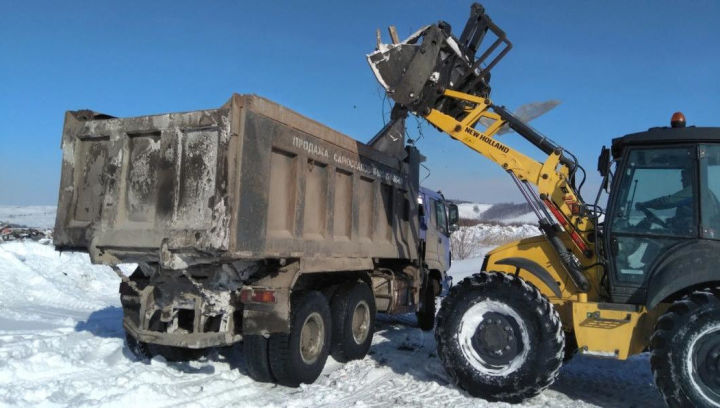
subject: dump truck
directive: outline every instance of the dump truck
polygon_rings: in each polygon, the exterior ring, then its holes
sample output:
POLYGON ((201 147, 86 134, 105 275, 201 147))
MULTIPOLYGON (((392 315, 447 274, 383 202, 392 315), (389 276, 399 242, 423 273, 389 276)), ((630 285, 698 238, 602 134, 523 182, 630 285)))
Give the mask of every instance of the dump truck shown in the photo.
POLYGON ((62 171, 54 239, 56 249, 87 251, 93 263, 111 265, 121 277, 120 294, 128 348, 142 358, 161 355, 170 360, 193 358, 205 348, 242 344, 249 374, 256 380, 292 386, 315 381, 331 353, 339 362, 365 357, 372 342, 375 313, 417 313, 421 327, 433 328, 436 296, 449 266, 447 239, 455 219, 447 219, 448 205, 442 196, 419 186, 419 168, 424 158, 415 146, 405 144, 404 115, 396 114, 366 145, 260 96, 235 94, 219 109, 121 118, 86 110, 66 112, 62 140, 62 171), (117 264, 138 263, 137 269, 128 278, 119 271, 117 264))
POLYGON ((611 148, 602 147, 596 166, 603 180, 594 202, 585 201, 580 192, 586 173, 576 156, 490 99, 490 71, 513 46, 503 31, 494 24, 480 4, 474 3, 462 34, 456 37, 446 21, 428 25, 405 40, 379 45, 367 60, 390 99, 464 145, 501 167, 508 175, 508 182, 516 185, 537 217, 541 235, 506 244, 488 252, 479 271, 456 285, 443 300, 435 332, 439 356, 451 380, 471 394, 492 401, 519 402, 536 395, 553 384, 563 363, 577 354, 622 360, 646 351, 651 352, 650 364, 657 387, 670 407, 719 407, 720 401, 720 275, 716 263, 720 242, 720 128, 687 126, 683 113, 672 114, 669 127, 656 127, 612 139, 611 148), (510 146, 512 139, 497 137, 507 127, 544 155, 539 161, 510 146), (599 206, 602 191, 608 192, 607 209, 599 206))

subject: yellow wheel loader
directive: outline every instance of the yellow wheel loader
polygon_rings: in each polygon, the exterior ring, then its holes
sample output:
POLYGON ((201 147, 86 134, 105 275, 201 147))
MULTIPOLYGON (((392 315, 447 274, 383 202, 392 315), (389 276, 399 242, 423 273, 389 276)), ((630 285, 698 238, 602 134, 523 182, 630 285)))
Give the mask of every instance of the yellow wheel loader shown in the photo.
POLYGON ((720 128, 686 127, 681 113, 673 116, 671 127, 659 127, 613 139, 610 149, 603 147, 597 165, 603 180, 601 190, 609 192, 606 211, 598 206, 600 191, 593 203, 585 202, 579 193, 586 173, 572 154, 490 100, 490 71, 512 47, 504 32, 493 23, 479 4, 473 4, 468 22, 459 38, 453 35, 449 23, 441 22, 424 27, 401 43, 391 27, 392 43, 382 44, 378 33, 378 49, 367 57, 376 77, 396 104, 394 114, 401 110, 420 116, 446 134, 503 167, 538 217, 542 235, 501 246, 487 253, 481 271, 454 286, 441 305, 435 334, 440 357, 450 377, 470 394, 490 400, 518 402, 536 395, 554 383, 562 363, 576 353, 621 360, 649 350, 655 381, 668 406, 720 406, 720 272, 717 268, 720 239, 720 128), (496 137, 507 126, 548 156, 540 162, 518 151, 496 137))

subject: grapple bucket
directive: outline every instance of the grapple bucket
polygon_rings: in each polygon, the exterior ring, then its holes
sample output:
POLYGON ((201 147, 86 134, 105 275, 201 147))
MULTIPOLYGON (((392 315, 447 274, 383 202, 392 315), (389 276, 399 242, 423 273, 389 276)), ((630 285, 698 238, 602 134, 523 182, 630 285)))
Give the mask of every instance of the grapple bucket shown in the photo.
POLYGON ((422 28, 402 42, 398 42, 391 27, 392 44, 382 44, 378 35, 378 49, 366 57, 379 82, 394 101, 414 112, 422 113, 431 108, 439 108, 443 101, 442 94, 444 90, 448 89, 485 97, 489 96, 490 90, 489 83, 490 71, 512 47, 504 32, 494 25, 480 4, 474 3, 471 7, 471 14, 459 39, 452 35, 450 24, 442 21, 422 28), (476 58, 481 45, 489 30, 497 39, 476 58))

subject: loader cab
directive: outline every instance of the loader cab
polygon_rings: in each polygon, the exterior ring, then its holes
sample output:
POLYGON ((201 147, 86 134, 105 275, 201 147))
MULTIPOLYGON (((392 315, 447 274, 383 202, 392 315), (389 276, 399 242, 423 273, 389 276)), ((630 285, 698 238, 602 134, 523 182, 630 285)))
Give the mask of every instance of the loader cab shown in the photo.
POLYGON ((714 262, 720 250, 720 128, 673 127, 669 128, 653 128, 645 132, 631 134, 613 140, 611 151, 616 166, 609 197, 603 237, 608 278, 612 301, 618 303, 644 304, 651 307, 689 288, 720 281, 720 274, 714 262))

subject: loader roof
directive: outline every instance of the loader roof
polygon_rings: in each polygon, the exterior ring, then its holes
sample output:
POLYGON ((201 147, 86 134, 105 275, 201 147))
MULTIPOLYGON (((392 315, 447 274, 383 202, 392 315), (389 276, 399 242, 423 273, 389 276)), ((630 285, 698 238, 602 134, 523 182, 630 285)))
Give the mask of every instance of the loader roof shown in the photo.
POLYGON ((617 159, 621 157, 626 147, 640 145, 656 145, 713 142, 715 143, 720 142, 720 127, 692 127, 681 128, 661 127, 650 128, 646 131, 629 134, 612 140, 612 152, 613 158, 617 159))

